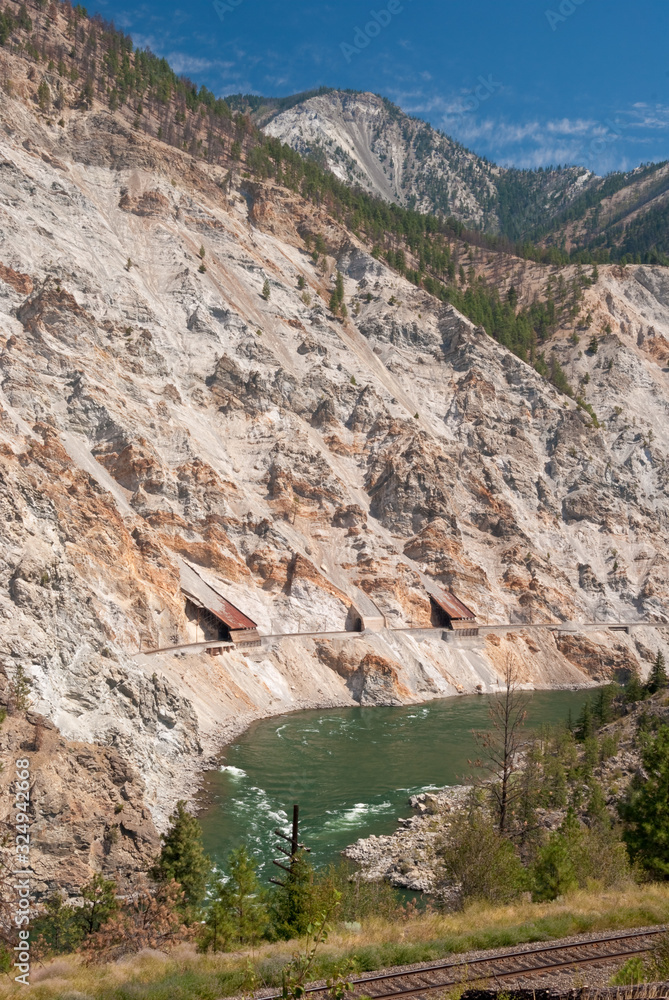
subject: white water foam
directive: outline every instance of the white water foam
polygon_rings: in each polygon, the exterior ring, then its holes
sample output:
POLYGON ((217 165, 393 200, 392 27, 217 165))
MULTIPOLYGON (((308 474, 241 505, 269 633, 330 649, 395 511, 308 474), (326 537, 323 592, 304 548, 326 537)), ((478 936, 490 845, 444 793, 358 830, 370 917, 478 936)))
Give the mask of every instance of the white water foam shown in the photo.
POLYGON ((341 812, 327 810, 329 815, 333 817, 327 820, 323 825, 323 829, 338 830, 354 829, 358 827, 364 817, 382 814, 393 808, 392 803, 386 802, 377 804, 365 803, 357 803, 352 807, 341 812))
POLYGON ((233 777, 245 777, 248 775, 244 770, 230 765, 228 766, 224 765, 220 767, 220 771, 229 773, 233 777))
POLYGON ((429 784, 430 785, 416 786, 409 788, 404 788, 396 789, 396 791, 405 793, 410 796, 428 792, 439 791, 448 786, 429 784))

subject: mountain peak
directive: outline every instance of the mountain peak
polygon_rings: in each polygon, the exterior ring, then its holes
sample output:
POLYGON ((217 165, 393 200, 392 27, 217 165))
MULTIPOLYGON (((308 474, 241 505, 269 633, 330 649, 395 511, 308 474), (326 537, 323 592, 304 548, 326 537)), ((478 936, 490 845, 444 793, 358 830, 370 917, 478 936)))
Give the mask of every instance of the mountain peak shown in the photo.
POLYGON ((425 122, 410 116, 381 96, 368 92, 331 91, 308 99, 278 114, 265 125, 266 134, 279 138, 303 154, 317 158, 342 180, 392 202, 421 211, 455 216, 474 228, 488 228, 494 225, 494 207, 496 192, 493 178, 496 168, 425 122))

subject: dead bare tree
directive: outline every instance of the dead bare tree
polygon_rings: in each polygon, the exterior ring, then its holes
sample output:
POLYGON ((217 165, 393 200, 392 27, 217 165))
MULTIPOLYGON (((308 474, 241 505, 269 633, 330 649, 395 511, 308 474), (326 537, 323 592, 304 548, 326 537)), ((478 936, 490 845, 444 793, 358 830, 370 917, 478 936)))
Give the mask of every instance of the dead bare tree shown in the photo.
POLYGON ((524 699, 518 687, 518 673, 513 657, 509 654, 505 659, 504 687, 501 693, 493 698, 489 711, 490 727, 486 730, 473 733, 481 753, 481 757, 472 763, 487 775, 478 782, 484 784, 491 795, 496 814, 499 833, 507 833, 514 805, 523 795, 523 785, 514 783, 514 776, 520 769, 526 739, 523 732, 527 714, 524 699))

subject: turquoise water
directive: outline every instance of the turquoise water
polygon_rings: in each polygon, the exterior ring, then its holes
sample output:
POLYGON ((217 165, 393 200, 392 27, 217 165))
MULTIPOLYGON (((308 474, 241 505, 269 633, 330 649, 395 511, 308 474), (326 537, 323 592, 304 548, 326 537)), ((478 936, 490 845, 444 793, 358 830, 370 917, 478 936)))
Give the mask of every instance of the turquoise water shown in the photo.
MULTIPOLYGON (((274 828, 287 830, 293 803, 300 803, 300 839, 312 849, 312 859, 317 867, 337 859, 344 848, 360 837, 395 831, 397 817, 410 815, 408 795, 462 782, 471 769, 466 762, 477 754, 471 730, 487 728, 489 696, 450 698, 416 706, 380 708, 356 708, 304 711, 257 722, 226 749, 222 769, 208 774, 206 788, 209 805, 201 815, 207 852, 221 865, 230 850, 245 842, 252 850, 265 877, 278 872, 270 862, 276 855, 274 828)), ((582 691, 543 691, 527 694, 528 728, 565 720, 570 710, 575 719, 590 693, 582 691)))

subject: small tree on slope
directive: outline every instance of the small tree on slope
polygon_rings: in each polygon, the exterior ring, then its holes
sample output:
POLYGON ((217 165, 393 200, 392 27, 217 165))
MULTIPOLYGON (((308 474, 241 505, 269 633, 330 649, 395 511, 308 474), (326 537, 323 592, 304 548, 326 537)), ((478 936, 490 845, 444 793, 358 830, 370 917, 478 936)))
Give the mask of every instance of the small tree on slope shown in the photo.
POLYGON ((258 881, 255 866, 245 846, 243 846, 229 854, 227 879, 218 881, 215 886, 216 897, 208 911, 203 937, 203 951, 210 947, 215 951, 225 948, 230 940, 242 945, 248 943, 255 944, 267 928, 268 918, 265 896, 258 881))
POLYGON ((620 812, 625 824, 624 836, 632 861, 638 861, 655 879, 669 879, 669 726, 663 724, 654 736, 649 734, 643 735, 642 760, 645 777, 638 775, 634 778, 626 799, 621 805, 620 812))
POLYGON ((648 679, 647 686, 648 692, 652 694, 664 689, 669 685, 664 656, 662 652, 658 650, 648 679))
POLYGON ((499 833, 503 835, 508 831, 512 823, 513 813, 523 793, 522 785, 514 781, 521 764, 521 753, 528 741, 523 732, 526 716, 526 702, 518 686, 517 670, 511 657, 507 657, 505 665, 504 688, 492 701, 489 711, 490 726, 487 731, 475 732, 475 739, 482 752, 481 758, 473 763, 488 773, 482 784, 490 791, 499 833))
POLYGON ((178 801, 175 811, 170 818, 171 826, 167 833, 161 835, 163 846, 161 852, 149 874, 151 878, 160 883, 167 883, 173 880, 179 884, 184 894, 183 902, 180 907, 186 916, 193 919, 204 899, 207 881, 211 868, 210 859, 205 855, 202 843, 202 832, 199 822, 186 809, 185 801, 178 801))

